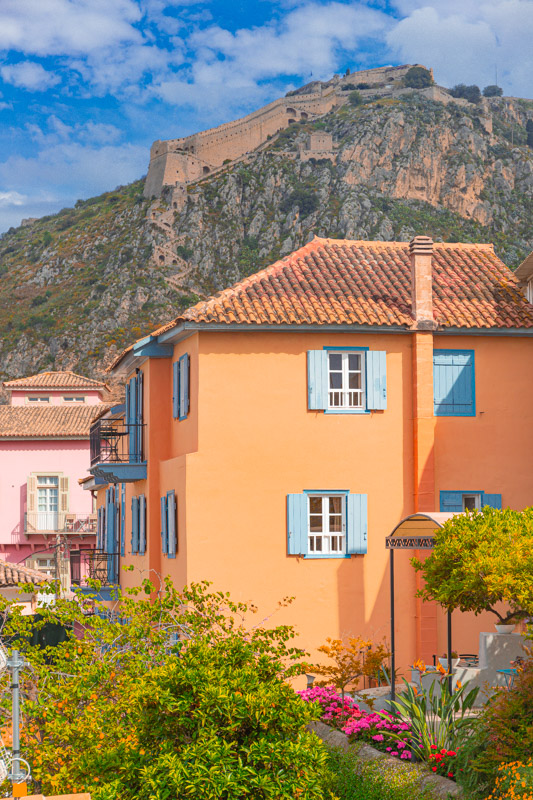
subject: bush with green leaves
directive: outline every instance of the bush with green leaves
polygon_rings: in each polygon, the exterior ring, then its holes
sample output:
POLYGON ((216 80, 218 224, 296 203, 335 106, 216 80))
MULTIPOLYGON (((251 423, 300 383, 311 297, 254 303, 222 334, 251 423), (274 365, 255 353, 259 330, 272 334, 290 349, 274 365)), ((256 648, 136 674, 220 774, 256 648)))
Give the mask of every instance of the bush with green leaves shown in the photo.
POLYGON ((479 103, 481 99, 481 93, 479 87, 475 85, 456 84, 450 91, 451 95, 456 98, 463 98, 474 104, 479 103))
POLYGON ((413 66, 408 70, 403 79, 404 86, 411 88, 425 88, 431 86, 433 83, 431 72, 423 67, 419 66, 413 66))
POLYGON ((350 92, 348 96, 348 100, 351 105, 355 107, 362 105, 364 101, 362 96, 359 91, 355 90, 350 92))
MULTIPOLYGON (((246 605, 232 602, 227 594, 209 591, 207 584, 193 585, 178 593, 168 580, 159 592, 146 580, 140 589, 120 599, 120 617, 110 619, 96 603, 97 614, 83 614, 85 602, 59 600, 53 608, 43 609, 41 623, 63 624, 68 633, 65 643, 41 649, 32 643, 30 619, 13 608, 4 625, 4 640, 14 640, 29 664, 24 680, 22 748, 44 795, 88 791, 94 800, 149 800, 167 797, 237 800, 245 798, 321 800, 330 796, 325 787, 327 772, 325 747, 305 727, 319 712, 295 693, 285 678, 300 672, 301 651, 290 644, 295 632, 288 626, 268 627, 265 621, 251 628, 247 620, 251 610, 246 605)), ((7 714, 9 697, 8 680, 3 676, 3 706, 7 714)))
POLYGON ((502 88, 495 84, 486 86, 483 90, 483 97, 499 97, 503 95, 503 91, 502 88))

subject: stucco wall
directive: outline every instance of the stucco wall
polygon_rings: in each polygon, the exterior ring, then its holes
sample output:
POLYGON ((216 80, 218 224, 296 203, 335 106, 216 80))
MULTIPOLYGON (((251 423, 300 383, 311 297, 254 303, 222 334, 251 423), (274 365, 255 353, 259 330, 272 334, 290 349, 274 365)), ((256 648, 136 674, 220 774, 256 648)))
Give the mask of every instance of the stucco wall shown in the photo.
MULTIPOLYGON (((24 513, 26 509, 27 478, 32 473, 61 473, 69 478, 69 512, 79 514, 90 514, 92 509, 92 501, 91 494, 80 487, 78 479, 86 475, 90 460, 88 440, 70 441, 29 440, 25 441, 0 441, 0 507, 2 511, 0 518, 0 557, 6 560, 18 562, 32 551, 31 543, 44 547, 44 537, 36 533, 27 538, 24 533, 24 513)), ((88 537, 89 541, 93 541, 95 537, 88 537)))

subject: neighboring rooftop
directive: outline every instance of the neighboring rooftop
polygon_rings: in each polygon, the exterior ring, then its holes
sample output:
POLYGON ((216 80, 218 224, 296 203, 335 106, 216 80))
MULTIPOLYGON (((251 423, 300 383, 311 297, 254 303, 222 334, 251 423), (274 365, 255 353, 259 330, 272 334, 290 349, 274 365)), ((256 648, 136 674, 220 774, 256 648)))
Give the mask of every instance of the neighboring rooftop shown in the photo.
MULTIPOLYGON (((154 332, 154 336, 182 322, 264 324, 341 324, 413 326, 411 298, 411 266, 408 242, 372 242, 315 238, 308 244, 281 260, 212 297, 187 309, 171 323, 154 332)), ((496 256, 491 244, 437 243, 433 247, 433 293, 434 319, 440 328, 494 328, 533 327, 533 306, 527 302, 512 271, 496 256)))
POLYGON ((107 406, 98 405, 56 406, 51 405, 43 406, 0 406, 0 439, 57 438, 89 438, 90 426, 95 417, 101 413, 107 406))
POLYGON ((4 388, 11 389, 30 389, 34 388, 39 389, 108 389, 107 385, 103 382, 88 378, 77 374, 71 371, 50 371, 39 373, 35 375, 3 382, 4 388))
POLYGON ((5 587, 16 586, 20 583, 37 584, 53 580, 47 575, 37 570, 33 569, 21 564, 15 564, 0 560, 0 588, 5 587))

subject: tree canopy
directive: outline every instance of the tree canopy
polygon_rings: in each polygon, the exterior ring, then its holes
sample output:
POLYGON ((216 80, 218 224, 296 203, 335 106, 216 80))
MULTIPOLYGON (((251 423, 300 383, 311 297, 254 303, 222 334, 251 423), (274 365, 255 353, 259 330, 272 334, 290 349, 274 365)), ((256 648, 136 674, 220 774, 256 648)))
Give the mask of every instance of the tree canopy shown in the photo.
POLYGON ((487 610, 493 612, 502 623, 533 614, 533 507, 520 512, 509 509, 499 510, 486 506, 480 511, 472 511, 455 516, 436 532, 434 548, 427 560, 412 559, 412 565, 424 576, 425 584, 418 594, 426 600, 435 600, 448 610, 472 611, 477 614, 487 610), (494 605, 503 601, 510 609, 506 615, 501 615, 494 605))
POLYGON ((409 88, 424 88, 432 85, 433 82, 430 71, 420 66, 413 66, 408 70, 403 79, 404 85, 409 88))
POLYGON ((475 85, 456 84, 450 91, 451 95, 456 98, 463 98, 474 104, 480 102, 481 98, 481 93, 479 87, 475 85))
POLYGON ((486 86, 483 90, 483 96, 488 97, 498 97, 503 95, 503 91, 502 88, 495 84, 486 86))

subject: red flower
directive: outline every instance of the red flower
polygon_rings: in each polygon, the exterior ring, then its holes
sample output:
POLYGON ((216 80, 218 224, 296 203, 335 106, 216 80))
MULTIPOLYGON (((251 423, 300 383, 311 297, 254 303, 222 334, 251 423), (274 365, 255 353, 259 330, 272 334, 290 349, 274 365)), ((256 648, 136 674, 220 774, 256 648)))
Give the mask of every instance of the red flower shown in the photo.
POLYGON ((453 778, 453 772, 449 772, 448 775, 449 778, 453 778))
POLYGON ((433 772, 436 772, 437 770, 437 766, 433 766, 432 769, 433 772))

